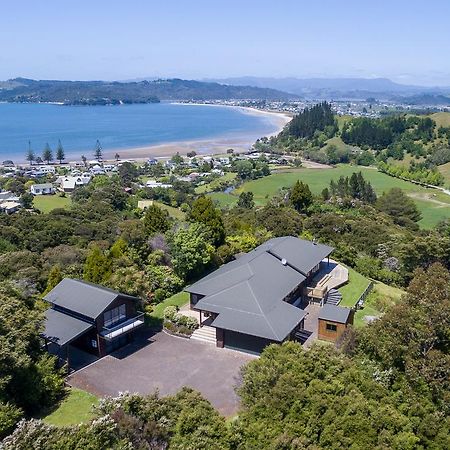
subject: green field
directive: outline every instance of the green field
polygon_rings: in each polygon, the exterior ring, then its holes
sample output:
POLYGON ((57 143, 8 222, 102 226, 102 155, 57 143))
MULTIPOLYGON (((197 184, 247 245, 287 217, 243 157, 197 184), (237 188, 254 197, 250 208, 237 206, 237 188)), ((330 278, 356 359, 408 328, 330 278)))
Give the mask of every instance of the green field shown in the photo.
POLYGON ((60 426, 74 425, 90 421, 94 416, 92 409, 92 407, 98 403, 98 398, 91 394, 82 390, 71 388, 66 396, 55 410, 43 419, 46 422, 53 425, 60 426))
POLYGON ((290 188, 297 180, 306 182, 314 194, 318 195, 327 186, 332 179, 336 180, 341 176, 349 176, 356 171, 361 171, 366 179, 370 181, 378 195, 394 187, 398 187, 414 198, 424 218, 418 223, 424 228, 434 227, 441 219, 450 218, 450 196, 437 190, 425 188, 406 181, 401 180, 382 173, 373 168, 347 165, 340 165, 335 168, 329 169, 307 169, 303 168, 287 170, 245 183, 231 194, 217 193, 210 194, 221 206, 230 206, 234 205, 240 193, 244 191, 253 191, 256 205, 260 206, 264 204, 284 187, 290 188))
POLYGON ((198 186, 195 190, 196 193, 199 194, 211 192, 220 187, 221 182, 228 182, 233 180, 236 178, 237 174, 233 172, 227 172, 222 176, 217 178, 211 182, 198 186))
POLYGON ((168 211, 169 215, 170 216, 176 219, 180 220, 184 220, 185 218, 185 213, 179 209, 165 204, 160 202, 154 201, 154 203, 153 204, 164 210, 168 211))
POLYGON ((39 210, 43 213, 47 213, 54 209, 58 208, 62 208, 66 209, 71 205, 71 201, 70 197, 61 197, 57 195, 39 195, 34 197, 33 202, 34 207, 39 210))
POLYGON ((369 323, 365 319, 366 316, 373 316, 378 317, 383 314, 378 308, 377 303, 377 299, 382 299, 383 303, 387 305, 392 305, 399 302, 402 296, 405 292, 398 288, 386 285, 386 284, 376 281, 372 291, 367 297, 363 308, 356 311, 354 319, 354 326, 358 328, 363 326, 369 323))

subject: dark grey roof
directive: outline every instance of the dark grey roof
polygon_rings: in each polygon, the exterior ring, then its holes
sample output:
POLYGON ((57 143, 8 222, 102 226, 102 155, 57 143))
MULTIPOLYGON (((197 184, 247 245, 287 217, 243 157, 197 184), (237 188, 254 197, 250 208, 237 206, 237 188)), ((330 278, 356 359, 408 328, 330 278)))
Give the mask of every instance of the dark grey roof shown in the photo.
POLYGON ((290 237, 272 239, 236 260, 225 265, 187 288, 188 292, 204 295, 196 304, 195 308, 219 314, 211 325, 218 327, 278 341, 282 341, 306 315, 304 311, 287 303, 283 300, 306 279, 302 271, 308 272, 332 252, 333 248, 290 237))
POLYGON ((60 346, 62 346, 69 343, 93 327, 94 325, 53 309, 47 309, 46 314, 45 329, 44 334, 46 338, 60 346))
POLYGON ((269 252, 281 260, 281 259, 285 259, 287 263, 305 275, 309 272, 326 257, 332 253, 333 248, 326 245, 296 238, 291 236, 270 239, 266 244, 269 252))
POLYGON ((351 310, 350 308, 342 307, 329 304, 325 304, 321 309, 320 313, 318 318, 324 320, 331 321, 339 323, 347 323, 351 310))
POLYGON ((87 317, 95 319, 119 296, 137 300, 137 298, 123 294, 114 290, 80 280, 75 279, 65 278, 53 289, 44 297, 45 300, 57 306, 77 313, 87 317))

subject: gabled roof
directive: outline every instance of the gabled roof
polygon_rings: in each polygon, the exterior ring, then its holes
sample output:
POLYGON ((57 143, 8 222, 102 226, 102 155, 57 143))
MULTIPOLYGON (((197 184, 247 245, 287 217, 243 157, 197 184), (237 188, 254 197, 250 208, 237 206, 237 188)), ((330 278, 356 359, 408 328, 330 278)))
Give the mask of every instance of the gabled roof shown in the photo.
POLYGON ((56 344, 59 346, 63 346, 74 340, 93 327, 93 324, 84 321, 53 309, 48 309, 45 314, 46 317, 44 334, 47 340, 56 344))
POLYGON ((304 281, 308 272, 333 251, 331 247, 292 237, 273 238, 254 250, 223 266, 186 289, 186 291, 205 296, 196 303, 195 308, 219 314, 211 325, 218 327, 278 341, 282 341, 306 315, 304 311, 283 300, 304 281))
POLYGON ((351 312, 351 308, 342 307, 334 305, 329 304, 325 304, 321 309, 320 313, 318 317, 319 320, 325 320, 340 323, 347 323, 351 312))
POLYGON ((41 184, 34 184, 31 186, 32 188, 49 189, 53 188, 53 184, 51 183, 45 183, 41 184))
POLYGON ((43 298, 43 299, 59 308, 63 308, 89 318, 96 319, 101 313, 107 309, 110 304, 120 296, 121 297, 138 300, 136 297, 129 296, 108 288, 91 283, 76 279, 65 278, 43 298))

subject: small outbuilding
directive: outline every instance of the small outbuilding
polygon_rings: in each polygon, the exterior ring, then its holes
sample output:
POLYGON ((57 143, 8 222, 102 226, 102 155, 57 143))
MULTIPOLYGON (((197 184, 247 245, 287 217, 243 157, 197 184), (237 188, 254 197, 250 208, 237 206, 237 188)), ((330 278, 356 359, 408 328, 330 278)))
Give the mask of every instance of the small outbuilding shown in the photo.
POLYGON ((352 309, 329 304, 325 304, 321 309, 318 319, 318 338, 327 341, 336 342, 341 335, 342 335, 349 325, 353 325, 354 312, 352 309))

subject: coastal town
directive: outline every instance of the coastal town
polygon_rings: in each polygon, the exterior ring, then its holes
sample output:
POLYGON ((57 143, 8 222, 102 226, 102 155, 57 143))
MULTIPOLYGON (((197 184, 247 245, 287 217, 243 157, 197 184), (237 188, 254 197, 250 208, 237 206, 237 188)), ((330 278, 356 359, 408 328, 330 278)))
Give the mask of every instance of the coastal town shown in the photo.
POLYGON ((441 0, 431 2, 321 2, 271 1, 119 2, 34 2, 27 0, 2 5, 0 69, 0 450, 441 450, 450 448, 450 69, 448 57, 450 2, 441 0))

